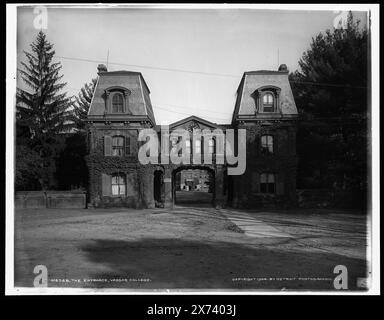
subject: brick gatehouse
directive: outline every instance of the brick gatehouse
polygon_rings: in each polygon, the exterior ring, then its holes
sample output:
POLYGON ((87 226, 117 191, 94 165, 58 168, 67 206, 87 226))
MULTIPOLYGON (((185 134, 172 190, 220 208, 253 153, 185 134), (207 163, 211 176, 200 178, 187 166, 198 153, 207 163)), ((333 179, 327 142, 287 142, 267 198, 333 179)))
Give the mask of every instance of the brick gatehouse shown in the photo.
MULTIPOLYGON (((281 65, 277 71, 252 71, 244 73, 239 85, 231 124, 216 124, 195 116, 191 116, 169 125, 169 130, 183 128, 191 131, 195 128, 204 129, 246 129, 246 171, 241 175, 227 175, 227 164, 215 164, 215 141, 209 143, 208 148, 212 148, 213 160, 212 164, 194 164, 192 159, 189 165, 161 164, 140 165, 137 154, 139 149, 138 132, 144 128, 152 128, 160 133, 161 126, 156 124, 150 98, 150 91, 141 73, 128 71, 118 71, 108 72, 104 65, 98 65, 98 79, 88 115, 89 130, 88 134, 89 150, 87 161, 90 176, 89 199, 90 205, 96 207, 115 207, 152 208, 158 205, 171 208, 175 203, 176 189, 181 184, 176 182, 177 173, 185 169, 199 169, 207 172, 211 178, 212 204, 217 207, 252 208, 271 206, 287 206, 294 205, 296 201, 296 130, 297 110, 288 79, 288 71, 286 65, 281 65)), ((204 144, 200 142, 200 152, 204 144)))

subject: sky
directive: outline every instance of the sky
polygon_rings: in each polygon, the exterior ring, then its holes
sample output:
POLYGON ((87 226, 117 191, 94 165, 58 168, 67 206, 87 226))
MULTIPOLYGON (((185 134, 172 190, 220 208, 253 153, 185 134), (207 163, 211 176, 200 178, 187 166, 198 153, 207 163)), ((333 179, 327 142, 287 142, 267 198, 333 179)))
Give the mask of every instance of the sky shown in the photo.
MULTIPOLYGON (((77 95, 83 85, 97 75, 97 66, 101 63, 108 64, 108 71, 125 70, 142 72, 151 92, 151 99, 157 124, 168 124, 194 114, 214 123, 230 123, 235 101, 237 88, 244 72, 256 70, 277 70, 279 65, 285 63, 290 71, 298 70, 298 62, 304 52, 310 47, 311 39, 321 32, 334 29, 334 20, 339 14, 333 11, 242 9, 194 9, 144 8, 122 7, 117 8, 65 7, 53 7, 47 6, 47 28, 43 30, 54 47, 56 54, 55 59, 61 62, 63 79, 67 84, 65 88, 69 96, 77 95)), ((31 42, 35 40, 38 30, 35 23, 37 14, 32 6, 18 7, 17 22, 17 62, 25 61, 24 50, 29 52, 31 42)), ((366 24, 366 12, 354 12, 355 17, 361 20, 362 25, 366 24)))

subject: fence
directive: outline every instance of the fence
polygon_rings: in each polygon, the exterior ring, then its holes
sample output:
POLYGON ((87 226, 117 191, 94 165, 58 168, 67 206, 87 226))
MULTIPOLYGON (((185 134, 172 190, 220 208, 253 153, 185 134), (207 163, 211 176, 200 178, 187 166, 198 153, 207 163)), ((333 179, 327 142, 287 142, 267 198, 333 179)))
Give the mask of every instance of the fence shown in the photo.
POLYGON ((19 191, 15 193, 15 208, 86 208, 86 192, 82 191, 19 191))

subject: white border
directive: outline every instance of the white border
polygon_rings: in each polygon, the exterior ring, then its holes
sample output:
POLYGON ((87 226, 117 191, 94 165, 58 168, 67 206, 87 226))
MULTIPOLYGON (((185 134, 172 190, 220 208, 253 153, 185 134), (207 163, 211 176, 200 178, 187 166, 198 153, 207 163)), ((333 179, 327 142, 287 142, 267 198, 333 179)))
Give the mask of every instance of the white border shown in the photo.
POLYGON ((195 295, 203 294, 208 295, 300 295, 380 295, 380 160, 380 152, 379 87, 379 4, 243 4, 239 5, 225 4, 160 4, 156 5, 136 4, 75 4, 40 4, 6 4, 6 11, 6 116, 6 248, 5 291, 6 295, 71 295, 75 294, 82 295, 118 294, 145 295, 159 295, 169 294, 182 295, 186 294, 195 295), (372 222, 371 235, 372 245, 368 249, 372 270, 371 288, 365 292, 323 291, 266 291, 258 290, 246 291, 230 290, 226 291, 210 290, 156 290, 104 289, 50 288, 20 288, 14 287, 14 172, 14 107, 15 103, 17 55, 16 46, 17 22, 17 6, 38 6, 53 7, 90 8, 90 7, 105 8, 117 7, 134 8, 159 9, 261 9, 280 10, 301 10, 346 11, 350 10, 357 11, 371 11, 371 39, 372 105, 372 189, 372 213, 370 217, 372 222))
POLYGON ((5 293, 10 294, 15 293, 14 282, 14 136, 14 116, 16 84, 17 55, 16 46, 17 22, 16 5, 7 5, 6 8, 6 92, 6 188, 5 192, 6 206, 6 237, 5 241, 6 245, 5 260, 5 293))

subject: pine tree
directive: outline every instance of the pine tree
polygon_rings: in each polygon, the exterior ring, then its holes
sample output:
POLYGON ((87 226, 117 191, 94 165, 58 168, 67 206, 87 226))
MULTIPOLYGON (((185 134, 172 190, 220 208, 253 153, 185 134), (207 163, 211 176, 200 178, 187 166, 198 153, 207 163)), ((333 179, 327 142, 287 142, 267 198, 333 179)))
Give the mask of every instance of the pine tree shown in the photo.
POLYGON ((73 111, 69 110, 72 103, 70 98, 68 98, 66 93, 61 92, 67 83, 60 82, 63 76, 59 74, 62 67, 60 62, 52 62, 55 53, 53 46, 46 40, 46 36, 41 30, 37 36, 36 40, 31 45, 32 52, 24 52, 27 58, 27 62, 20 62, 24 69, 18 69, 19 73, 26 86, 26 90, 19 88, 17 90, 16 119, 16 125, 23 136, 18 140, 25 142, 31 150, 38 153, 43 160, 41 164, 45 176, 40 179, 43 190, 54 185, 55 160, 60 148, 61 134, 70 131, 73 127, 72 115, 73 111))
POLYGON ((86 83, 81 89, 80 93, 75 98, 76 102, 74 106, 74 116, 75 116, 74 120, 78 129, 84 129, 86 125, 86 122, 85 122, 88 112, 92 99, 94 91, 96 87, 97 79, 95 78, 93 79, 92 79, 90 83, 86 83))
POLYGON ((354 20, 352 13, 349 13, 346 28, 323 32, 313 38, 309 49, 303 55, 299 62, 300 70, 290 75, 291 84, 297 105, 301 115, 297 139, 297 150, 299 158, 298 175, 298 188, 305 188, 314 187, 323 188, 331 187, 337 190, 347 190, 355 189, 359 195, 364 195, 367 188, 367 159, 368 143, 367 139, 368 95, 368 35, 366 29, 359 27, 359 21, 354 20))

